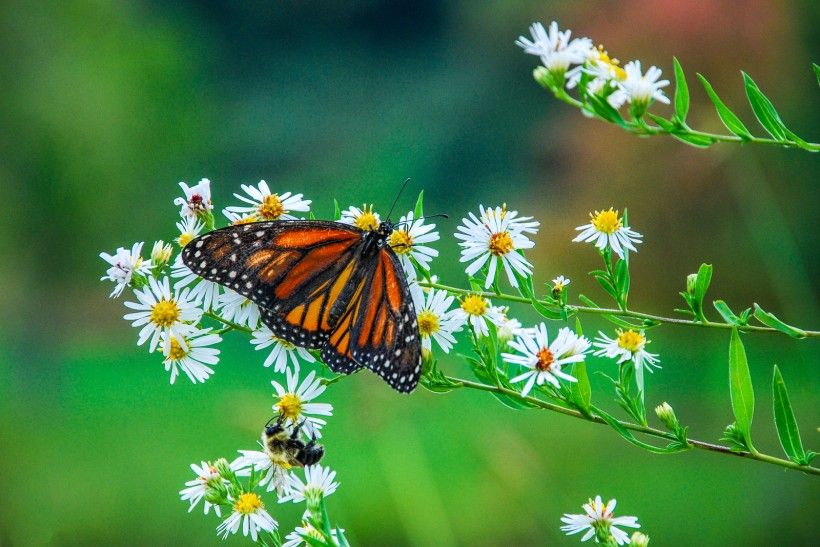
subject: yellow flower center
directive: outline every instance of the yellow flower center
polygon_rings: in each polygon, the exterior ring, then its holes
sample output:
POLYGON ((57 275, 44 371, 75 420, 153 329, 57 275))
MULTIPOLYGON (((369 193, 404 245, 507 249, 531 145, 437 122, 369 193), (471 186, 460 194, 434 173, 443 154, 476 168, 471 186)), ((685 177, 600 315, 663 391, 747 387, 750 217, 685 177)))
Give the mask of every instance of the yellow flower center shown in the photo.
POLYGON ((610 208, 609 210, 597 211, 593 214, 590 214, 592 224, 596 230, 607 234, 611 234, 621 229, 622 224, 617 211, 610 208))
POLYGON ((633 353, 642 349, 645 343, 645 337, 637 331, 632 330, 628 330, 620 333, 617 339, 618 346, 633 353))
POLYGON ((232 223, 233 226, 248 224, 256 222, 260 219, 255 215, 247 215, 249 216, 242 217, 235 220, 232 223))
POLYGON ((428 310, 424 310, 418 314, 418 325, 419 331, 422 336, 429 336, 437 332, 438 332, 440 326, 438 317, 432 312, 428 310))
POLYGON ((409 233, 403 230, 396 230, 391 233, 388 242, 395 252, 401 254, 407 254, 412 250, 413 240, 409 233))
POLYGON ((279 401, 275 405, 281 414, 287 418, 295 421, 301 414, 302 408, 302 403, 298 395, 294 393, 287 393, 280 397, 279 401))
POLYGON ((549 348, 541 348, 537 355, 537 361, 535 365, 536 368, 541 371, 548 371, 553 363, 555 359, 553 354, 549 348))
POLYGON ((233 508, 240 514, 247 515, 254 513, 259 509, 265 507, 261 499, 256 493, 251 492, 241 493, 233 508))
POLYGON ((478 295, 469 295, 461 302, 461 307, 467 314, 480 316, 486 313, 488 306, 487 300, 478 295))
POLYGON ((276 194, 271 194, 266 196, 265 196, 258 208, 258 212, 262 219, 269 220, 277 220, 285 211, 284 207, 278 195, 276 194))
POLYGON ((514 249, 514 245, 511 237, 509 233, 505 231, 506 232, 495 233, 491 235, 489 242, 489 249, 492 254, 496 256, 501 256, 508 253, 514 249))
POLYGON ((184 233, 180 234, 176 241, 181 248, 184 247, 194 239, 195 235, 189 232, 184 233))
POLYGON ((355 226, 362 230, 369 231, 374 231, 379 227, 379 222, 375 214, 372 209, 372 205, 368 206, 364 205, 362 209, 362 213, 354 220, 354 226, 355 226))
POLYGON ((151 322, 160 327, 168 327, 174 324, 180 317, 180 310, 175 301, 163 299, 154 305, 150 317, 151 322))
POLYGON ((185 357, 187 353, 186 351, 176 338, 171 337, 170 346, 168 356, 170 360, 178 361, 185 357))
POLYGON ((619 66, 619 60, 610 58, 606 50, 604 50, 602 45, 599 45, 596 52, 596 58, 599 63, 607 66, 618 80, 622 81, 626 79, 626 72, 619 66))

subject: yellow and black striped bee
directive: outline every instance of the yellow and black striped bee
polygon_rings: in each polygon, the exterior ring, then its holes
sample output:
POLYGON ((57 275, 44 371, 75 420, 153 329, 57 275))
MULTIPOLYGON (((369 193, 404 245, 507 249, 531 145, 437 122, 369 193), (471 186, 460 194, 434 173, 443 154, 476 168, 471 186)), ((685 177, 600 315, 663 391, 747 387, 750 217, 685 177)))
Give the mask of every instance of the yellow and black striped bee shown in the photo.
POLYGON ((296 425, 290 430, 283 424, 284 416, 279 416, 274 424, 272 419, 267 423, 262 435, 262 443, 267 454, 273 463, 283 467, 302 467, 314 465, 320 461, 324 454, 324 447, 316 443, 315 436, 306 443, 298 436, 304 421, 296 425))

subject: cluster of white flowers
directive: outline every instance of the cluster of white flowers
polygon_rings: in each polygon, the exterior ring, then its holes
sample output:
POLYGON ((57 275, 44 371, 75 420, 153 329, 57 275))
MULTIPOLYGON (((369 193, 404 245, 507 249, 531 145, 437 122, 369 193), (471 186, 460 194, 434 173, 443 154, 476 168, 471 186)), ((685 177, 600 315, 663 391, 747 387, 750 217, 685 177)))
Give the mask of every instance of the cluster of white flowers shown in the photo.
POLYGON ((565 86, 570 89, 584 84, 586 92, 605 98, 612 107, 617 109, 626 103, 633 105, 633 110, 641 115, 653 100, 668 104, 670 100, 661 89, 670 84, 669 80, 660 80, 662 71, 653 65, 643 73, 640 60, 630 61, 621 67, 619 61, 610 57, 601 46, 595 47, 589 38, 570 38, 571 30, 560 31, 556 22, 552 22, 547 31, 541 23, 534 23, 530 28, 531 39, 521 35, 515 43, 526 52, 539 57, 544 68, 536 70, 536 78, 542 70, 545 77, 544 83, 557 90, 565 86))
MULTIPOLYGON (((526 328, 504 307, 492 304, 487 288, 496 290, 504 278, 521 292, 532 291, 533 267, 523 252, 533 248, 539 223, 503 205, 468 213, 454 233, 473 292, 455 291, 444 285, 429 270, 439 251, 429 245, 441 239, 435 225, 411 211, 401 216, 386 240, 402 264, 415 306, 423 357, 430 361, 434 342, 446 354, 457 344, 456 334, 465 329, 475 342, 494 331, 510 374, 509 383, 520 385, 522 397, 539 390, 553 396, 564 382, 578 382, 565 368, 582 362, 591 354, 634 364, 638 386, 643 391, 643 372, 657 366, 658 356, 645 350, 647 340, 643 331, 618 331, 614 339, 601 332, 594 343, 564 326, 551 337, 545 323, 526 328)), ((110 265, 103 279, 115 283, 111 297, 118 297, 130 286, 135 298, 124 303, 131 311, 124 316, 138 331, 137 346, 147 345, 150 352, 161 351, 163 363, 172 385, 182 372, 193 383, 205 382, 219 362, 221 335, 232 330, 247 331, 253 348, 266 354, 261 363, 283 378, 272 380, 275 414, 290 433, 312 440, 320 438, 334 407, 318 400, 327 389, 315 353, 277 337, 261 320, 261 309, 244 295, 199 277, 186 266, 171 245, 157 240, 148 259, 142 259, 143 242, 100 256, 110 265)), ((191 465, 196 476, 179 494, 193 509, 202 500, 205 513, 231 511, 216 529, 223 538, 241 531, 256 542, 260 533, 273 533, 279 526, 254 488, 276 493, 279 502, 306 502, 309 510, 302 524, 287 536, 284 545, 296 545, 307 537, 330 537, 316 529, 310 510, 336 490, 335 472, 318 464, 305 468, 303 480, 289 464, 276 460, 264 450, 239 450, 240 456, 230 463, 222 460, 191 465), (248 478, 248 486, 241 485, 238 478, 248 478)), ((299 219, 293 215, 309 213, 311 201, 290 192, 274 193, 264 180, 255 185, 242 185, 243 193, 233 195, 244 204, 224 207, 224 216, 233 224, 299 219)), ((540 55, 547 69, 561 72, 577 83, 581 70, 589 69, 589 39, 572 39, 553 24, 548 33, 539 25, 532 27, 534 41, 519 42, 528 52, 540 55), (582 63, 574 73, 568 67, 582 63)), ((577 241, 593 243, 609 261, 613 253, 623 259, 643 237, 624 225, 624 219, 612 208, 591 214, 591 223, 578 227, 577 241)), ((173 239, 181 248, 214 227, 210 182, 206 178, 191 187, 180 182, 183 195, 173 201, 179 208, 178 235, 173 239)), ((598 497, 585 506, 589 522, 566 515, 566 530, 594 530, 602 522, 629 526, 628 520, 612 519, 610 505, 602 506, 598 497)), ((368 204, 339 211, 339 221, 366 230, 378 230, 382 217, 368 204)), ((565 307, 569 279, 561 275, 552 280, 552 303, 565 307)), ((620 544, 623 532, 610 525, 612 535, 620 544)), ((343 530, 332 530, 332 538, 343 537, 343 530)))

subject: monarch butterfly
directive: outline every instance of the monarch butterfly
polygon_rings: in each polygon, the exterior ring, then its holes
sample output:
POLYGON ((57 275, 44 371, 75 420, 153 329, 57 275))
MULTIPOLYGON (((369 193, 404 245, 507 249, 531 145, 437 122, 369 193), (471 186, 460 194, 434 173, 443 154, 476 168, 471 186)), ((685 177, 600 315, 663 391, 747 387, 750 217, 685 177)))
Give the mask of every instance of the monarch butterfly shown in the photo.
POLYGON ((369 231, 338 222, 315 220, 280 220, 237 225, 213 231, 191 241, 182 251, 182 260, 195 274, 235 290, 259 306, 262 320, 279 339, 311 349, 320 349, 322 360, 335 372, 349 374, 363 367, 369 368, 399 392, 410 392, 417 386, 421 368, 421 350, 417 318, 410 291, 400 261, 387 241, 394 228, 391 222, 381 222, 376 230, 369 231))

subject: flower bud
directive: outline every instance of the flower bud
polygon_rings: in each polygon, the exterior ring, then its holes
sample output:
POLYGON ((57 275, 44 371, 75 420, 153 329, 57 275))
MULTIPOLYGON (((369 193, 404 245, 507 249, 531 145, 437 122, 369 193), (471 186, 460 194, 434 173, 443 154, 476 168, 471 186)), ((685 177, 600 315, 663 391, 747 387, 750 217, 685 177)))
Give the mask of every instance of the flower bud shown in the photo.
POLYGON ((173 251, 171 244, 167 244, 160 240, 154 243, 151 254, 151 260, 155 269, 160 270, 170 261, 173 251))
POLYGON ((228 497, 228 489, 227 484, 220 480, 218 481, 209 481, 206 488, 205 495, 205 500, 214 505, 219 505, 227 503, 228 497))
POLYGON ((533 72, 533 76, 536 82, 540 85, 546 89, 552 89, 552 77, 549 71, 546 67, 542 66, 538 66, 533 72))
POLYGON ((630 539, 629 547, 645 547, 648 545, 650 538, 645 534, 636 531, 632 535, 630 539))
POLYGON ((655 408, 656 415, 667 428, 675 432, 680 426, 677 418, 672 407, 666 402, 664 402, 655 408))
POLYGON ((696 273, 688 274, 686 281, 686 290, 689 295, 694 295, 698 276, 696 273))
POLYGON ((222 478, 229 480, 236 476, 235 475, 234 471, 231 467, 228 461, 224 458, 220 458, 213 463, 222 478))

